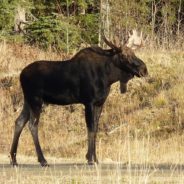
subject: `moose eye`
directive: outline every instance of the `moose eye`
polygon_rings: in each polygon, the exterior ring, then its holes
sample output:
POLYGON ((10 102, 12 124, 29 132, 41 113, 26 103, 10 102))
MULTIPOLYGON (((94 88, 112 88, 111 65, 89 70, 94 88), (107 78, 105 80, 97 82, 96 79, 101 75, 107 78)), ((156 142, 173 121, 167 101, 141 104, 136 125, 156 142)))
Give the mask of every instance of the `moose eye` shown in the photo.
POLYGON ((138 60, 133 60, 132 64, 137 67, 140 66, 140 62, 136 61, 138 60))

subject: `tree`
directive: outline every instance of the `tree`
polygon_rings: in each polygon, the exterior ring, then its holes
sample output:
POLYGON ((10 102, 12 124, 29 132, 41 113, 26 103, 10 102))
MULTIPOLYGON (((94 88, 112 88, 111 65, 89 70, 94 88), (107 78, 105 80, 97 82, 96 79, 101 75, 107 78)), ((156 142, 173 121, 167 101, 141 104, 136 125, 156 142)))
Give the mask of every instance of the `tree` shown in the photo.
MULTIPOLYGON (((129 31, 135 28, 142 31, 151 38, 148 40, 154 44, 167 46, 168 47, 170 43, 184 42, 184 38, 183 34, 184 30, 184 0, 131 0, 133 1, 125 0, 76 0, 57 0, 53 1, 31 0, 0 0, 0 38, 4 38, 8 39, 18 36, 11 33, 18 30, 18 26, 21 19, 19 15, 22 14, 23 23, 25 19, 32 23, 26 27, 30 38, 36 36, 35 32, 40 30, 32 25, 37 25, 43 28, 46 20, 47 22, 49 17, 57 17, 63 25, 63 30, 66 29, 66 34, 63 39, 64 43, 66 43, 66 51, 69 52, 72 47, 70 45, 71 40, 70 37, 72 35, 76 37, 74 46, 77 48, 83 43, 90 44, 94 44, 101 43, 101 34, 103 30, 110 39, 117 37, 121 40, 126 40, 129 31), (16 17, 19 17, 17 21, 16 17)), ((57 35, 52 33, 50 26, 45 34, 49 37, 43 40, 50 40, 53 35, 57 35), (48 34, 49 31, 52 36, 48 34)), ((39 38, 31 39, 26 38, 32 45, 36 39, 35 43, 39 45, 38 42, 39 38)), ((36 37, 40 37, 38 33, 36 37)), ((53 43, 49 46, 53 47, 53 43)), ((53 26, 52 22, 49 23, 53 26)), ((50 41, 45 44, 46 46, 50 41)), ((55 41, 54 47, 57 42, 55 41)), ((60 46, 56 47, 60 49, 60 46)), ((44 45, 44 43, 40 44, 44 45)))
POLYGON ((46 49, 51 48, 56 51, 60 51, 62 50, 68 53, 73 49, 74 49, 80 45, 80 29, 76 26, 69 23, 66 19, 56 15, 52 15, 54 16, 48 16, 40 17, 35 21, 28 25, 27 25, 26 29, 26 33, 25 35, 27 42, 28 43, 32 45, 36 45, 40 47, 41 48, 46 49))

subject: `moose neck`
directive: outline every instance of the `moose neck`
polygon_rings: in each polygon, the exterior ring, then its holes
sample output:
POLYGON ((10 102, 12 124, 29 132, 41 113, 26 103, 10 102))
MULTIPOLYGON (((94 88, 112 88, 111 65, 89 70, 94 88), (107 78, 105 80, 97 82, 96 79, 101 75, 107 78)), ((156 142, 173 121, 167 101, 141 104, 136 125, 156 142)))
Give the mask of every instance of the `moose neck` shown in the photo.
POLYGON ((110 85, 118 81, 123 82, 121 83, 126 83, 131 79, 133 78, 133 75, 128 73, 128 72, 125 71, 121 69, 116 65, 115 66, 114 62, 111 62, 110 65, 109 80, 109 85, 110 85))

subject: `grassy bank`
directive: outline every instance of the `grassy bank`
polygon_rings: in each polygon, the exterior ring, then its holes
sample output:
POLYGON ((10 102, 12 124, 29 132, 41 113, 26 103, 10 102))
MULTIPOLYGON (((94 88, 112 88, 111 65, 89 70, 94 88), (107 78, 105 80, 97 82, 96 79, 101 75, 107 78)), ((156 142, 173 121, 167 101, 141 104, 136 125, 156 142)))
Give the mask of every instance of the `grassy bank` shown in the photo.
MULTIPOLYGON (((118 161, 126 163, 138 163, 165 164, 169 163, 173 164, 184 163, 184 158, 182 154, 184 151, 184 138, 183 134, 184 122, 184 85, 183 81, 184 77, 184 67, 183 63, 184 59, 184 52, 178 51, 150 50, 142 50, 136 54, 147 64, 150 75, 147 79, 140 79, 136 78, 129 82, 127 94, 120 95, 119 84, 117 83, 113 85, 109 96, 105 104, 100 121, 98 140, 97 147, 100 161, 118 161)), ((27 64, 37 60, 47 59, 48 60, 63 60, 69 57, 63 54, 57 54, 50 52, 44 52, 36 48, 32 48, 24 45, 9 45, 1 42, 0 47, 0 142, 0 152, 8 155, 12 138, 14 126, 14 121, 21 111, 22 103, 22 94, 18 79, 19 73, 27 64)), ((49 156, 58 157, 84 159, 86 151, 86 130, 84 118, 84 109, 82 105, 63 106, 65 107, 49 105, 44 107, 39 126, 40 140, 44 153, 49 156)), ((35 156, 35 152, 31 136, 26 126, 21 136, 18 154, 35 156)))

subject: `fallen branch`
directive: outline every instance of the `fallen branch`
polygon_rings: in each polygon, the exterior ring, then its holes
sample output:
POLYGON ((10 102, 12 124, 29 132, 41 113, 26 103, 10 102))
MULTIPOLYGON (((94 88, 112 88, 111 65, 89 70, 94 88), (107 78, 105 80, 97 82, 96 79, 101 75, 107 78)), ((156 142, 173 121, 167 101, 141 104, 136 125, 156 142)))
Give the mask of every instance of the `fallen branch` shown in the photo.
POLYGON ((107 132, 106 134, 109 135, 116 133, 118 131, 119 131, 127 125, 129 124, 126 122, 120 125, 121 126, 116 127, 112 130, 107 132))
POLYGON ((0 79, 3 78, 10 77, 14 77, 19 76, 20 72, 21 71, 13 71, 15 72, 7 73, 1 73, 0 71, 0 79))

